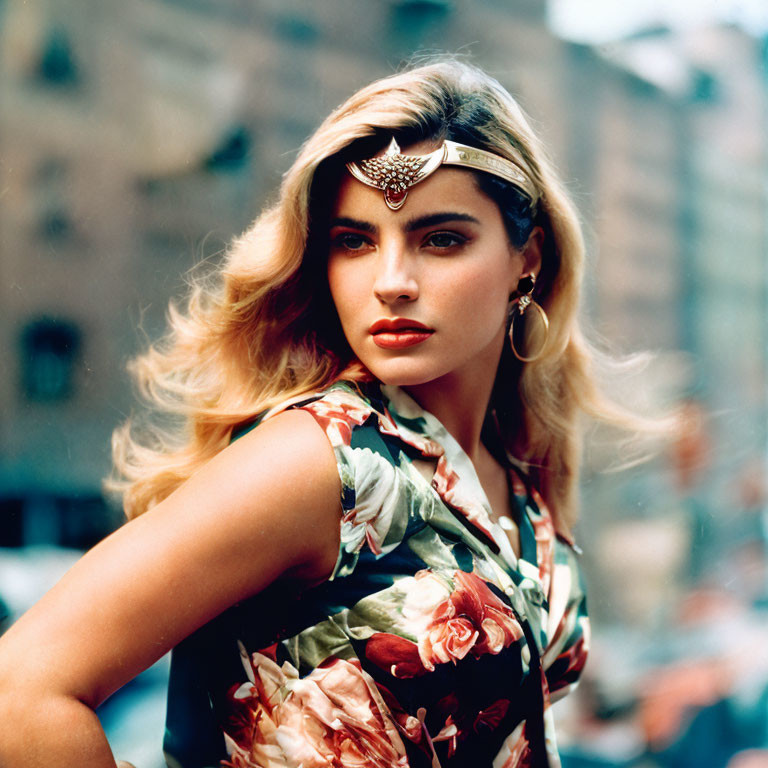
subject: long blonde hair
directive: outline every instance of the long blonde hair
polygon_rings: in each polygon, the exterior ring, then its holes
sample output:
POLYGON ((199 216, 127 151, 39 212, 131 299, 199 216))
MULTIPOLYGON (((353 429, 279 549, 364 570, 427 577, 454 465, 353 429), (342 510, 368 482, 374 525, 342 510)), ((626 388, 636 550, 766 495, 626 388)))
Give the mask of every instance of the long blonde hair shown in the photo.
POLYGON ((130 364, 142 394, 159 414, 176 418, 163 426, 145 427, 136 437, 129 421, 115 431, 113 438, 114 473, 107 486, 123 492, 126 515, 134 518, 167 496, 230 441, 233 430, 282 400, 325 387, 339 377, 358 379, 363 373, 342 343, 335 346, 318 329, 328 325, 329 301, 316 301, 307 287, 306 274, 323 262, 312 253, 312 227, 317 209, 331 194, 324 169, 340 166, 340 159, 384 144, 392 134, 416 140, 454 138, 508 157, 512 146, 521 154, 540 196, 537 218, 547 235, 543 266, 544 292, 536 296, 550 318, 550 334, 544 353, 537 361, 511 367, 513 379, 504 381, 505 417, 506 439, 536 476, 536 480, 561 529, 570 529, 576 514, 575 493, 581 450, 580 414, 585 413, 608 422, 633 425, 631 417, 602 397, 593 372, 593 352, 579 329, 577 313, 584 260, 584 245, 578 217, 555 171, 518 105, 502 86, 477 68, 452 59, 440 59, 367 85, 332 113, 309 139, 283 180, 279 197, 228 250, 223 266, 215 275, 194 280, 185 309, 170 305, 168 335, 130 364), (454 135, 457 124, 463 125, 463 135, 454 135))

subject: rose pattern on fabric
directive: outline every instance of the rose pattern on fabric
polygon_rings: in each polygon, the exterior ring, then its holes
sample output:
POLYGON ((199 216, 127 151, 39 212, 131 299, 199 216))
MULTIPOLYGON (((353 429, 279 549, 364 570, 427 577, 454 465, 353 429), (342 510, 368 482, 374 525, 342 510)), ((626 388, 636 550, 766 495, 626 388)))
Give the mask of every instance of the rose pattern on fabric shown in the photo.
POLYGON ((371 413, 371 409, 365 405, 359 398, 351 398, 338 395, 341 393, 329 393, 328 396, 313 402, 307 407, 324 430, 333 446, 350 445, 352 432, 355 426, 361 426, 371 413))
POLYGON ((249 656, 242 647, 241 653, 249 680, 233 690, 232 698, 238 709, 240 726, 236 732, 227 734, 229 757, 222 765, 231 768, 331 768, 338 766, 346 768, 407 768, 408 762, 402 742, 395 728, 387 722, 379 704, 381 700, 373 682, 366 678, 357 660, 330 659, 301 679, 296 669, 287 662, 280 666, 266 655, 257 652, 249 656))
POLYGON ((354 508, 344 513, 341 523, 341 537, 342 545, 347 552, 359 552, 366 542, 373 554, 380 555, 400 542, 395 540, 389 548, 384 548, 384 542, 397 513, 407 502, 407 493, 403 487, 400 474, 388 460, 367 448, 353 450, 353 455, 347 460, 354 468, 354 482, 356 502, 354 508))
POLYGON ((414 677, 434 670, 437 664, 457 663, 471 653, 476 659, 485 654, 497 654, 523 636, 523 631, 511 608, 492 592, 485 581, 476 575, 458 570, 453 573, 453 590, 438 574, 425 570, 417 573, 410 582, 402 612, 405 625, 416 641, 388 633, 375 633, 369 638, 366 648, 366 657, 396 677, 414 677))
POLYGON ((462 708, 459 698, 456 694, 451 694, 438 701, 437 710, 441 712, 445 718, 443 727, 432 739, 433 743, 445 742, 449 759, 455 754, 460 743, 473 733, 489 732, 495 730, 501 723, 508 711, 511 703, 509 699, 498 699, 476 713, 462 708))
POLYGON ((522 721, 507 738, 501 751, 497 756, 493 764, 493 768, 528 768, 532 763, 532 758, 529 741, 526 735, 526 722, 522 721))
POLYGON ((439 458, 432 482, 433 487, 447 503, 464 514, 469 522, 477 528, 484 535, 492 539, 492 522, 484 506, 468 499, 463 495, 459 475, 449 465, 444 455, 439 458))
POLYGON ((536 542, 537 558, 539 569, 539 580, 545 593, 549 593, 553 559, 553 549, 555 538, 554 525, 546 506, 537 491, 532 489, 532 498, 536 505, 537 511, 529 508, 529 518, 533 526, 536 542))
POLYGON ((454 574, 454 589, 449 598, 439 606, 425 636, 419 640, 419 654, 426 668, 433 671, 435 663, 456 662, 470 652, 477 657, 486 653, 497 654, 521 637, 523 632, 511 609, 492 592, 484 581, 474 574, 456 570, 454 574))
MULTIPOLYGON (((589 641, 586 607, 575 547, 557 531, 543 500, 512 465, 508 469, 511 497, 520 517, 526 550, 516 563, 502 556, 485 533, 486 503, 470 461, 435 418, 401 392, 392 400, 392 388, 340 381, 323 393, 294 399, 286 405, 310 411, 334 447, 342 488, 339 560, 330 580, 286 600, 257 596, 254 603, 234 607, 234 618, 219 617, 206 625, 202 640, 208 669, 169 691, 170 731, 180 729, 177 739, 166 737, 169 759, 182 768, 202 768, 218 764, 231 768, 349 768, 353 766, 428 768, 438 763, 444 768, 470 764, 477 748, 485 752, 479 768, 521 768, 541 761, 537 751, 544 748, 550 768, 559 766, 550 703, 573 687, 585 662, 589 641), (526 727, 517 695, 532 674, 540 677, 543 705, 535 729, 526 727), (229 648, 236 651, 238 641, 246 642, 241 661, 246 673, 233 674, 229 648), (208 691, 191 715, 184 691, 208 691), (527 637, 536 639, 543 668, 534 668, 527 637), (426 460, 436 468, 429 481, 418 471, 415 461, 426 460), (220 738, 214 757, 199 757, 211 745, 209 738, 220 738), (502 669, 514 670, 511 680, 498 672, 502 669), (544 730, 545 744, 531 736, 544 730)), ((198 644, 179 666, 188 677, 201 664, 198 644)))

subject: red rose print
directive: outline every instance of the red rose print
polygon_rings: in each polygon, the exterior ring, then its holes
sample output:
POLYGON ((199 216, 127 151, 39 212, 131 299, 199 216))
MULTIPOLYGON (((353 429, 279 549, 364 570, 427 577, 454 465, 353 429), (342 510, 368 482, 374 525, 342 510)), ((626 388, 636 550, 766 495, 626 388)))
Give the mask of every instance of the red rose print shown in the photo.
POLYGON ((422 662, 427 669, 432 670, 436 663, 456 662, 470 653, 476 657, 489 653, 497 654, 521 637, 523 632, 512 610, 490 590, 485 581, 476 575, 457 570, 454 574, 454 589, 448 598, 436 610, 426 632, 419 639, 419 652, 422 662))
POLYGON ((367 640, 365 656, 378 666, 389 671, 396 678, 408 678, 420 676, 427 672, 420 659, 418 646, 413 642, 397 635, 386 633, 375 633, 367 640))

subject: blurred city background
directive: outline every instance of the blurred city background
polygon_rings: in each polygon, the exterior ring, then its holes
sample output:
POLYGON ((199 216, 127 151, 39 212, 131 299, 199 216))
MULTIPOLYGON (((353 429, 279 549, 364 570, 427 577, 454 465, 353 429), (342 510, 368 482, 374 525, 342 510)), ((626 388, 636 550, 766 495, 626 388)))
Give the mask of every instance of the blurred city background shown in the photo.
MULTIPOLYGON (((268 201, 301 144, 328 112, 361 85, 393 71, 416 51, 462 52, 516 93, 546 142, 583 215, 590 252, 584 316, 591 330, 620 354, 650 349, 654 358, 617 396, 634 404, 681 407, 687 417, 674 444, 652 461, 624 473, 602 471, 626 458, 597 433, 587 456, 579 535, 595 626, 591 659, 579 692, 556 706, 565 766, 720 767, 768 766, 768 531, 766 513, 768 274, 768 3, 680 3, 510 0, 78 0, 0 0, 0 595, 9 623, 59 577, 78 555, 121 522, 121 512, 102 496, 111 430, 137 407, 125 362, 163 330, 168 299, 184 290, 184 273, 204 259, 215 259, 268 201)), ((143 768, 162 766, 165 661, 110 698, 100 712, 117 755, 143 768)))

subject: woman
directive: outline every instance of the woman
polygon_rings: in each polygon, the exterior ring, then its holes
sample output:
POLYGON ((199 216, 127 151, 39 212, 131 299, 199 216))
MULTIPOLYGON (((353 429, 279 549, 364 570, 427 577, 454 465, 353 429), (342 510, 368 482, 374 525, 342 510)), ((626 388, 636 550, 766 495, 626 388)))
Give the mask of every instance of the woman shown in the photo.
POLYGON ((590 373, 591 355, 575 320, 584 252, 577 217, 516 102, 493 79, 465 64, 445 59, 387 78, 362 89, 330 116, 305 146, 283 182, 280 198, 231 249, 218 282, 195 288, 186 313, 173 310, 167 342, 138 360, 134 369, 145 392, 163 411, 183 417, 183 428, 135 441, 126 427, 115 435, 116 465, 122 474, 129 522, 90 553, 0 641, 0 764, 13 768, 116 765, 92 709, 112 692, 173 647, 165 755, 171 766, 477 766, 558 765, 549 705, 575 683, 586 659, 588 630, 571 530, 579 456, 578 417, 583 411, 616 422, 619 413, 601 400, 590 373))

